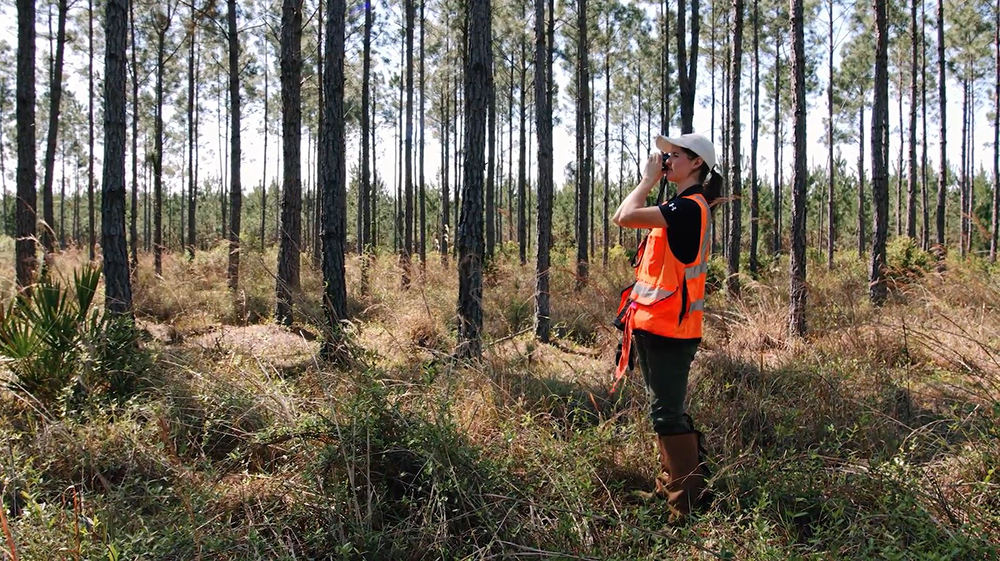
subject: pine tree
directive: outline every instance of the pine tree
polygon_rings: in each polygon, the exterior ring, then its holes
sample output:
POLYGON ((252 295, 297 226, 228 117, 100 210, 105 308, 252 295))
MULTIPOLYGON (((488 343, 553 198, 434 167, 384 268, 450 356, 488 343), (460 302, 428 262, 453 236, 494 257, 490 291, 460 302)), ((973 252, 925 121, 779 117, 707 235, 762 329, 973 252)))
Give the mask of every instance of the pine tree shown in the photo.
POLYGON ((105 306, 109 311, 119 314, 131 313, 132 303, 128 249, 125 227, 125 199, 126 95, 126 56, 128 0, 108 0, 106 6, 105 35, 107 42, 105 51, 104 96, 104 145, 102 203, 102 236, 103 268, 105 283, 105 306))
POLYGON ((872 168, 873 180, 872 184, 874 213, 873 242, 871 254, 870 279, 870 298, 876 304, 881 304, 887 296, 887 287, 885 283, 886 247, 888 224, 888 172, 887 168, 888 150, 888 66, 887 60, 888 38, 885 0, 873 0, 873 8, 875 16, 876 48, 873 109, 872 120, 872 168))
POLYGON ((280 324, 289 325, 293 322, 292 295, 300 289, 301 216, 302 205, 300 148, 301 138, 301 77, 302 65, 301 46, 302 24, 302 4, 297 0, 282 0, 281 41, 282 157, 283 161, 281 215, 279 239, 278 271, 276 284, 277 302, 275 318, 280 324))
POLYGON ((554 19, 553 0, 549 0, 548 42, 546 38, 544 0, 535 0, 535 74, 534 89, 535 95, 538 162, 537 211, 537 242, 535 308, 535 334, 540 341, 548 343, 550 326, 549 280, 553 185, 551 96, 552 58, 554 19))
POLYGON ((732 59, 729 74, 730 81, 729 122, 730 174, 731 201, 730 223, 728 245, 728 270, 726 285, 728 294, 732 297, 738 297, 740 292, 739 275, 742 219, 741 201, 742 191, 742 177, 740 143, 740 122, 741 98, 740 80, 742 73, 742 52, 744 9, 744 0, 733 0, 732 41, 732 59))
POLYGON ((36 228, 36 204, 35 101, 35 5, 33 0, 17 0, 18 44, 17 55, 16 103, 17 151, 17 166, 16 175, 17 191, 15 221, 16 280, 19 288, 26 289, 33 283, 36 266, 35 236, 36 228))
POLYGON ((44 224, 41 234, 42 245, 47 253, 53 253, 55 240, 54 231, 55 225, 53 205, 53 179, 62 92, 62 78, 66 36, 67 0, 58 0, 58 17, 55 60, 52 68, 49 101, 49 117, 44 164, 43 201, 44 224))
POLYGON ((231 128, 230 185, 230 228, 228 233, 229 245, 228 280, 229 289, 234 291, 238 288, 240 256, 240 236, 242 201, 241 172, 241 114, 240 69, 239 61, 240 51, 236 11, 236 0, 227 0, 229 87, 231 128))
POLYGON ((806 109, 804 36, 803 23, 804 14, 803 0, 790 0, 791 26, 793 49, 792 67, 794 76, 793 85, 794 113, 794 168, 792 184, 792 206, 790 278, 790 331, 796 335, 804 335, 806 328, 805 312, 807 295, 805 242, 806 234, 806 109))

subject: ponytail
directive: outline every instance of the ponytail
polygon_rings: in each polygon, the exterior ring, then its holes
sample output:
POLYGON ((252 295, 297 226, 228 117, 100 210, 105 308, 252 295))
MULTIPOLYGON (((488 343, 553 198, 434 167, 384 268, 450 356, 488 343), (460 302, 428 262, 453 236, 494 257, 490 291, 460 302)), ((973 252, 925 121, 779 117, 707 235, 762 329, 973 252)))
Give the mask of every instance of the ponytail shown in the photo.
MULTIPOLYGON (((723 182, 723 176, 714 169, 703 171, 702 174, 703 194, 709 206, 712 207, 724 201, 720 199, 723 182)), ((707 164, 702 167, 703 170, 707 167, 707 164)))
MULTIPOLYGON (((704 162, 698 170, 699 176, 699 180, 703 187, 703 194, 710 208, 727 201, 721 197, 724 178, 721 173, 710 167, 704 162)), ((699 157, 695 152, 685 147, 680 148, 692 159, 699 157)))

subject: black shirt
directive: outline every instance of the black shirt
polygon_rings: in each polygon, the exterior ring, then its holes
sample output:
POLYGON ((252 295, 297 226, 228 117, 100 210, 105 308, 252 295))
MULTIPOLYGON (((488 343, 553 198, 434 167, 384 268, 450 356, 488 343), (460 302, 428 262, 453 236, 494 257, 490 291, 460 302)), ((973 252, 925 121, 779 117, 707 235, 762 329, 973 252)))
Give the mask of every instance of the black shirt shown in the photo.
POLYGON ((697 259, 701 241, 701 209, 697 202, 683 197, 690 195, 703 193, 703 186, 695 185, 684 191, 683 195, 677 195, 659 206, 667 225, 667 237, 670 248, 676 258, 685 265, 689 265, 697 259))

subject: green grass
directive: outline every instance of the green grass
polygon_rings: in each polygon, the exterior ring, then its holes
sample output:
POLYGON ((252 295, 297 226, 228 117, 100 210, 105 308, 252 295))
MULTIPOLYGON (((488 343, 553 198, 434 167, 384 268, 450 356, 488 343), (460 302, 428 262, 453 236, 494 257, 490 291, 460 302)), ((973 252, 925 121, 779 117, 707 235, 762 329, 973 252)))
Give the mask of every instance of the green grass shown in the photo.
MULTIPOLYGON (((322 328, 318 272, 305 268, 295 331, 272 324, 274 252, 245 257, 239 294, 225 292, 225 250, 201 252, 193 264, 168 255, 162 280, 143 261, 136 288, 142 350, 149 358, 140 392, 127 401, 85 400, 73 409, 45 413, 24 391, 0 390, 0 471, 8 536, 21 559, 375 559, 471 558, 992 559, 999 557, 1000 491, 994 470, 1000 462, 1000 316, 990 312, 1000 299, 1000 281, 987 266, 950 259, 942 274, 923 267, 920 255, 902 247, 898 259, 907 272, 882 310, 867 304, 864 265, 843 254, 832 272, 815 263, 810 270, 809 334, 803 341, 787 337, 787 268, 782 260, 771 261, 757 281, 745 276, 742 302, 711 294, 704 343, 693 368, 688 408, 705 434, 713 471, 711 508, 683 527, 670 527, 664 504, 638 502, 630 492, 650 487, 657 468, 644 391, 634 377, 617 394, 609 394, 616 332, 608 324, 628 274, 624 253, 615 252, 608 270, 592 265, 592 283, 576 293, 570 258, 561 256, 552 277, 556 343, 542 346, 531 339, 533 271, 503 257, 486 276, 486 358, 478 365, 457 365, 447 357, 455 342, 455 269, 430 261, 423 281, 403 292, 393 255, 375 262, 369 294, 358 294, 359 264, 349 261, 353 340, 362 351, 351 368, 323 364, 317 357, 322 328)), ((65 278, 81 260, 70 252, 56 259, 65 278)))

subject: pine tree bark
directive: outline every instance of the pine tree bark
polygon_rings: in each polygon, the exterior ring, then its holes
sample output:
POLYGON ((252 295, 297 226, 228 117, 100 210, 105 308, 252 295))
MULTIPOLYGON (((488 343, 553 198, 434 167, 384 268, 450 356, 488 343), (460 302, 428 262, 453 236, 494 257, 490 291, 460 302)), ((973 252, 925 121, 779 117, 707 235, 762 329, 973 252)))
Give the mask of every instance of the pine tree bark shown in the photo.
POLYGON ((419 186, 419 255, 422 273, 426 273, 426 204, 424 160, 425 156, 425 137, 426 133, 425 120, 425 56, 424 39, 425 31, 424 0, 420 4, 420 33, 419 48, 420 52, 419 85, 420 93, 419 116, 420 121, 419 164, 418 180, 419 186))
POLYGON ((163 197, 162 165, 163 155, 163 85, 165 69, 165 39, 171 23, 172 15, 172 7, 167 5, 164 12, 156 12, 154 17, 156 21, 156 82, 155 93, 156 101, 154 131, 154 153, 153 162, 154 184, 154 207, 153 212, 154 230, 153 234, 154 268, 157 275, 162 275, 163 231, 162 217, 163 197))
POLYGON ((551 49, 554 23, 553 0, 549 0, 549 42, 546 41, 544 0, 535 0, 535 71, 534 88, 535 96, 538 163, 537 179, 537 240, 535 307, 535 333, 537 338, 544 343, 549 342, 550 324, 549 280, 553 185, 551 97, 551 85, 552 68, 551 49))
POLYGON ((834 53, 834 37, 833 0, 828 0, 829 44, 828 72, 829 76, 828 91, 828 166, 827 220, 828 224, 827 241, 827 268, 832 271, 835 246, 836 227, 835 202, 835 181, 836 163, 834 157, 834 110, 833 95, 834 65, 833 61, 834 53))
POLYGON ((52 71, 50 88, 48 126, 45 157, 44 161, 43 206, 44 225, 42 229, 41 241, 46 252, 51 254, 55 249, 55 240, 54 231, 55 225, 53 195, 53 179, 62 90, 62 79, 66 32, 67 0, 58 0, 58 17, 55 59, 52 71))
POLYGON ((93 0, 89 0, 88 5, 88 115, 88 184, 87 188, 88 198, 88 254, 92 263, 96 258, 95 216, 94 197, 94 111, 93 60, 94 56, 93 37, 93 0))
POLYGON ((944 34, 944 17, 943 0, 937 0, 938 78, 939 110, 940 129, 939 140, 940 153, 939 158, 939 172, 936 211, 936 241, 939 247, 939 255, 943 258, 945 250, 945 210, 947 190, 947 150, 946 97, 945 51, 944 34))
POLYGON ((236 0, 227 0, 229 83, 231 111, 231 133, 230 206, 229 254, 228 271, 228 285, 230 290, 236 291, 239 283, 240 245, 242 198, 241 175, 241 118, 240 73, 239 61, 240 51, 236 13, 236 0))
POLYGON ((577 171, 578 193, 577 256, 576 290, 584 289, 588 280, 589 257, 588 250, 588 213, 590 205, 591 154, 592 150, 590 129, 591 119, 589 48, 587 37, 587 0, 577 0, 578 56, 577 78, 578 83, 577 130, 577 145, 579 166, 577 171))
POLYGON ((742 216, 741 203, 742 192, 740 100, 741 94, 740 82, 742 73, 743 29, 745 5, 743 0, 733 0, 732 54, 731 67, 729 74, 730 79, 729 118, 729 130, 731 203, 729 236, 728 243, 728 273, 726 283, 728 296, 739 297, 740 291, 739 277, 742 224, 741 220, 742 216))
POLYGON ((490 0, 470 0, 466 5, 466 19, 468 31, 468 46, 465 64, 465 118, 463 182, 461 203, 462 208, 457 241, 459 252, 458 274, 459 281, 458 316, 459 322, 457 356, 461 358, 479 360, 482 353, 482 271, 484 255, 483 230, 483 201, 486 130, 485 116, 488 110, 491 36, 489 23, 490 13, 490 0))
POLYGON ((697 80, 697 67, 700 31, 699 0, 690 0, 691 6, 691 45, 689 53, 686 44, 686 6, 687 0, 677 0, 677 65, 678 79, 681 98, 681 118, 682 134, 693 132, 693 118, 697 80))
POLYGON ((325 151, 324 130, 325 106, 324 65, 323 60, 325 47, 323 37, 324 18, 323 13, 323 0, 319 0, 317 7, 317 43, 316 47, 318 108, 317 115, 317 132, 315 165, 313 169, 316 179, 313 199, 312 230, 312 258, 315 268, 321 269, 323 257, 322 240, 322 231, 323 193, 324 183, 321 177, 323 164, 326 158, 325 151))
POLYGON ((781 130, 780 95, 781 55, 780 47, 781 33, 775 33, 775 65, 773 123, 774 135, 774 160, 776 164, 774 168, 773 197, 773 211, 774 215, 772 237, 772 252, 776 255, 780 253, 782 248, 781 233, 782 203, 781 167, 779 153, 782 141, 781 130))
MULTIPOLYGON (((603 182, 603 223, 602 264, 606 269, 609 259, 609 227, 609 172, 610 162, 609 158, 610 146, 610 112, 611 84, 610 77, 611 59, 610 48, 605 51, 604 70, 605 84, 604 133, 604 159, 603 182)), ((667 42, 665 42, 663 51, 665 70, 665 81, 669 80, 667 56, 667 42)), ((665 134, 669 134, 669 102, 664 111, 665 134)), ((606 24, 606 34, 610 39, 612 31, 611 17, 608 13, 606 24)), ((667 28, 664 37, 668 37, 669 33, 667 28)))
POLYGON ((130 236, 131 246, 130 269, 133 274, 137 269, 138 263, 138 232, 137 228, 138 208, 138 126, 139 119, 138 106, 139 89, 136 41, 136 35, 134 19, 134 2, 129 2, 129 16, 131 48, 132 100, 132 149, 131 158, 132 164, 131 183, 132 187, 130 225, 130 236))
POLYGON ((760 122, 759 117, 760 80, 759 49, 759 0, 753 0, 753 45, 754 69, 753 100, 751 137, 750 174, 751 189, 750 210, 750 237, 749 260, 748 264, 751 275, 756 277, 759 272, 758 247, 759 241, 759 193, 760 189, 757 172, 757 146, 759 139, 760 122))
POLYGON ((994 176, 992 210, 992 234, 990 244, 990 262, 995 263, 997 258, 998 244, 1000 240, 1000 0, 998 0, 995 13, 996 17, 995 27, 996 75, 994 95, 995 99, 994 114, 994 176))
POLYGON ((805 313, 807 297, 806 272, 806 180, 807 176, 806 157, 806 109, 805 68, 803 18, 803 0, 790 0, 791 24, 793 38, 793 73, 794 125, 794 170, 792 184, 792 208, 790 276, 790 330, 793 335, 803 336, 806 330, 806 320, 805 313))
POLYGON ((406 14, 405 47, 406 80, 405 85, 406 94, 405 117, 404 188, 405 206, 403 217, 403 236, 401 250, 401 254, 403 269, 402 284, 404 289, 409 287, 411 275, 411 256, 413 245, 413 101, 414 80, 413 75, 414 8, 413 0, 406 0, 405 5, 406 14))
POLYGON ((270 64, 269 55, 270 48, 267 44, 265 39, 264 51, 263 55, 264 61, 263 65, 264 69, 264 91, 263 158, 261 201, 260 242, 260 250, 263 254, 266 244, 266 236, 267 191, 270 186, 267 173, 267 152, 270 122, 269 119, 269 68, 270 64))
POLYGON ((372 20, 371 4, 366 1, 363 46, 362 77, 361 146, 362 150, 360 166, 361 171, 360 186, 360 199, 359 212, 361 216, 361 228, 359 234, 359 245, 358 249, 361 256, 361 293, 367 293, 369 284, 369 256, 371 248, 371 213, 370 202, 372 186, 369 162, 369 154, 370 146, 369 137, 371 126, 370 115, 371 103, 371 42, 372 20))
POLYGON ((916 227, 917 179, 916 133, 917 123, 917 63, 918 59, 917 46, 917 0, 911 0, 910 7, 910 32, 911 42, 910 82, 909 133, 909 167, 907 197, 907 237, 916 240, 916 227))
POLYGON ((126 56, 128 0, 107 0, 105 18, 105 35, 106 39, 104 85, 104 146, 102 204, 102 237, 103 269, 105 284, 105 306, 111 312, 117 314, 131 314, 132 301, 128 249, 125 227, 126 192, 125 187, 126 111, 126 56))
POLYGON ((329 359, 337 355, 341 345, 341 322, 347 319, 347 303, 345 273, 346 225, 346 152, 344 114, 345 0, 328 0, 329 4, 325 50, 326 54, 324 81, 324 132, 320 135, 325 144, 324 152, 326 156, 320 166, 323 198, 323 243, 324 304, 329 332, 324 340, 323 349, 324 356, 329 359))
POLYGON ((300 288, 301 218, 302 205, 300 148, 301 140, 301 81, 302 59, 301 53, 302 7, 300 0, 283 0, 280 45, 281 50, 282 146, 283 158, 281 220, 279 235, 278 272, 276 286, 277 301, 276 319, 280 324, 289 325, 293 322, 292 297, 300 288))
MULTIPOLYGON (((450 192, 450 179, 449 175, 451 167, 449 159, 450 153, 450 133, 451 125, 449 80, 444 80, 441 103, 442 113, 442 119, 441 123, 442 133, 441 141, 442 145, 441 194, 441 221, 439 245, 441 264, 447 267, 449 255, 449 239, 451 234, 449 230, 450 210, 449 196, 450 192)), ((446 33, 445 42, 445 58, 450 54, 450 36, 446 33)), ((445 28, 450 24, 446 13, 445 28)))
POLYGON ((518 179, 517 188, 517 230, 520 264, 525 265, 527 261, 527 235, 526 228, 527 224, 526 209, 526 102, 526 75, 527 65, 526 44, 521 42, 521 57, 519 103, 518 179))
MULTIPOLYGON (((497 209, 495 193, 495 158, 496 136, 496 101, 492 45, 487 52, 486 94, 487 98, 487 143, 485 197, 485 229, 486 241, 485 258, 487 262, 493 260, 496 242, 496 216, 497 209)), ((487 31, 492 37, 492 15, 486 21, 487 31)))
POLYGON ((885 301, 887 294, 887 287, 885 282, 886 244, 888 229, 888 94, 888 72, 887 53, 888 41, 885 0, 873 0, 876 30, 876 50, 874 92, 872 120, 872 158, 874 222, 870 272, 870 297, 873 303, 880 305, 885 301))
POLYGON ((190 31, 188 59, 188 98, 187 113, 188 135, 188 182, 189 186, 187 198, 187 215, 188 213, 186 247, 189 260, 194 260, 196 241, 196 185, 194 175, 194 146, 195 142, 194 125, 195 97, 195 51, 197 36, 196 2, 192 0, 190 11, 190 31))
POLYGON ((864 196, 865 184, 865 171, 864 166, 865 152, 864 148, 865 144, 865 124, 864 117, 865 109, 863 101, 858 109, 859 117, 859 149, 858 172, 859 183, 858 192, 858 254, 859 258, 863 257, 865 252, 866 244, 865 223, 866 225, 865 212, 865 200, 864 196))
POLYGON ((35 244, 36 222, 36 200, 35 83, 35 5, 33 0, 17 0, 18 45, 17 54, 16 101, 17 167, 16 172, 17 194, 15 216, 16 283, 20 289, 28 289, 33 282, 37 264, 35 244))

